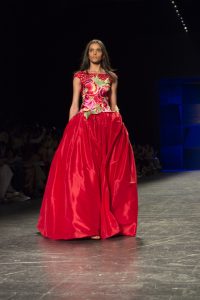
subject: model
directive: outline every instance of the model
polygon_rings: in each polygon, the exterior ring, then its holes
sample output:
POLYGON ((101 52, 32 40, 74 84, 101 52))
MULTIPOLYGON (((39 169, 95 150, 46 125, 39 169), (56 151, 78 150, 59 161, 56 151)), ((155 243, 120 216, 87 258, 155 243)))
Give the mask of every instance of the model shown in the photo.
POLYGON ((129 139, 129 135, 117 105, 117 93, 118 77, 111 67, 107 51, 103 42, 95 39, 89 42, 85 49, 80 70, 75 72, 73 76, 73 95, 69 115, 69 121, 66 126, 59 144, 52 160, 42 201, 37 228, 43 236, 53 239, 64 239, 64 240, 81 238, 104 239, 118 235, 135 236, 137 229, 138 207, 137 178, 133 149, 129 139))

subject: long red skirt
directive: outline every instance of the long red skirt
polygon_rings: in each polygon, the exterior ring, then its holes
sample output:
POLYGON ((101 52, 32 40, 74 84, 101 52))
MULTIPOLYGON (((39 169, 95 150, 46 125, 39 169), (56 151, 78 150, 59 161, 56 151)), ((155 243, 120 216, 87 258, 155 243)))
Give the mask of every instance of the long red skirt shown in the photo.
POLYGON ((98 235, 103 239, 116 235, 122 235, 135 236, 137 228, 138 206, 137 179, 133 150, 129 138, 128 132, 119 113, 111 112, 104 112, 97 114, 91 114, 87 120, 82 112, 78 112, 68 123, 52 160, 44 193, 37 227, 43 236, 53 239, 71 239, 87 237, 98 235))

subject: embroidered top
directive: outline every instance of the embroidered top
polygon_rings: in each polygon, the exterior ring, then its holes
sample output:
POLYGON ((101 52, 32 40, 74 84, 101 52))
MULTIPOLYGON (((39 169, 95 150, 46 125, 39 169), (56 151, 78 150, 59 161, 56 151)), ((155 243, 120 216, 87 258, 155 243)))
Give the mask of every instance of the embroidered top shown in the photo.
POLYGON ((79 71, 75 73, 74 72, 74 77, 78 77, 80 79, 81 83, 81 90, 82 102, 80 110, 80 112, 83 112, 87 120, 89 116, 91 115, 89 114, 97 114, 103 112, 112 112, 110 105, 111 84, 113 80, 111 75, 107 73, 97 73, 93 72, 89 73, 86 71, 79 71))

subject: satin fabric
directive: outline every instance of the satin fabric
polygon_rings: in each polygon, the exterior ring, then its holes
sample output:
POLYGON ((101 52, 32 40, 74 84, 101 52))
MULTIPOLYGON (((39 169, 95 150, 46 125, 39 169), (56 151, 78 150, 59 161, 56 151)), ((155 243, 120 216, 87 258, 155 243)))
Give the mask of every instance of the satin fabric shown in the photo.
POLYGON ((133 150, 129 138, 128 132, 123 122, 120 114, 116 112, 105 112, 97 114, 91 114, 87 120, 82 112, 78 112, 67 124, 60 142, 52 161, 44 193, 37 227, 43 236, 53 239, 71 239, 87 237, 98 235, 103 239, 116 235, 122 235, 135 236, 137 229, 138 207, 137 178, 133 150))

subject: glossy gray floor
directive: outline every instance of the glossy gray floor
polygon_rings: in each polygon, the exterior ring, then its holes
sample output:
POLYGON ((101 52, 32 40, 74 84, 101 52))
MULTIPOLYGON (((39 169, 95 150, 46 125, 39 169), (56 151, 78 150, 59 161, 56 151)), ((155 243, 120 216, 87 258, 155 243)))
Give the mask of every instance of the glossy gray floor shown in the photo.
POLYGON ((45 299, 98 300, 105 299, 134 300, 138 299, 145 300, 185 300, 200 300, 200 172, 194 171, 192 172, 160 174, 149 179, 143 180, 139 183, 139 224, 137 237, 115 237, 105 240, 88 240, 52 241, 44 238, 37 234, 35 227, 39 210, 40 201, 36 200, 24 203, 1 205, 0 232, 1 236, 0 269, 0 299, 45 299))

